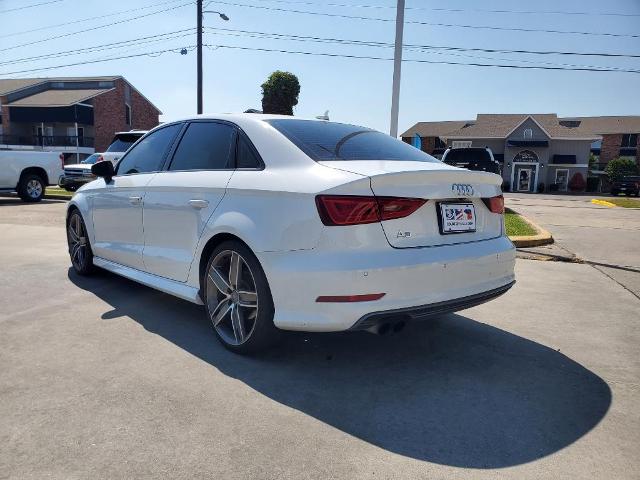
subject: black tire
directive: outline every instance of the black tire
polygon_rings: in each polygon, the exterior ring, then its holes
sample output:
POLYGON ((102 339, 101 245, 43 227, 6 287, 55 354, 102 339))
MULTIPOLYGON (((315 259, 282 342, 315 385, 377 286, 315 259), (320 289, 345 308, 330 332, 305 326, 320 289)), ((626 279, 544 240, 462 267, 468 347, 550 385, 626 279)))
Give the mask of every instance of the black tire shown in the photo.
POLYGON ((243 354, 254 353, 272 346, 277 342, 280 332, 273 323, 274 309, 272 297, 266 276, 258 260, 250 249, 241 242, 230 240, 222 243, 213 250, 208 259, 201 283, 206 312, 208 318, 218 339, 224 347, 236 353, 243 354), (214 262, 216 260, 216 271, 225 276, 227 258, 229 258, 229 272, 222 282, 227 288, 227 293, 223 294, 218 283, 214 283, 211 275, 214 262), (240 257, 238 273, 235 287, 231 278, 231 263, 234 253, 240 257), (239 291, 242 295, 257 294, 254 306, 244 306, 239 291), (243 327, 237 329, 242 333, 238 336, 234 319, 243 327), (255 292, 251 289, 255 286, 255 292))
POLYGON ((41 176, 31 173, 27 173, 21 177, 17 190, 20 197, 24 202, 40 202, 44 196, 46 186, 44 181, 41 176))
POLYGON ((69 253, 73 269, 80 275, 84 276, 89 275, 93 272, 95 268, 93 264, 93 255, 88 237, 85 223, 78 209, 74 209, 68 217, 66 227, 69 253))

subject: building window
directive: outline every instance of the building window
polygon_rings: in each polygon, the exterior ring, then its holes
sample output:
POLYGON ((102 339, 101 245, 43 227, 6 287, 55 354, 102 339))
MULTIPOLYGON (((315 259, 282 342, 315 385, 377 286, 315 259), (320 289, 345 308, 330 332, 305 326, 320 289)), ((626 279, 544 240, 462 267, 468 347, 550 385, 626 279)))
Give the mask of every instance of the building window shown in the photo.
POLYGON ((533 135, 533 132, 531 128, 528 128, 523 131, 523 137, 525 140, 529 140, 532 139, 533 135))
POLYGON ((453 141, 452 144, 452 148, 470 148, 472 145, 472 141, 453 141))
POLYGON ((638 136, 637 134, 624 134, 623 136, 622 134, 622 139, 621 148, 636 148, 637 144, 638 136))
POLYGON ((442 141, 440 137, 435 137, 434 144, 434 148, 437 149, 446 149, 446 143, 442 141))
POLYGON ((126 125, 131 126, 131 122, 132 116, 131 107, 129 104, 125 104, 125 121, 126 125))

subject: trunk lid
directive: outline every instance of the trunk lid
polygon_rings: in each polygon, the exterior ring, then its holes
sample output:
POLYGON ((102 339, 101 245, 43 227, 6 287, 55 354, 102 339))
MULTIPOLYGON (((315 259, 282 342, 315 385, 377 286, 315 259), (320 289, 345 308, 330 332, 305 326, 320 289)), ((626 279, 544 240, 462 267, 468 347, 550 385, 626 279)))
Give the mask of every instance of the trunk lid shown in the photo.
POLYGON ((428 201, 412 214, 404 218, 382 221, 383 229, 390 245, 397 248, 427 247, 486 240, 503 235, 503 216, 491 212, 482 199, 500 195, 502 179, 498 175, 486 172, 471 171, 439 163, 407 161, 327 161, 319 163, 325 166, 370 177, 371 189, 376 196, 422 198, 428 201), (443 213, 441 208, 442 204, 458 204, 461 211, 473 210, 475 214, 475 231, 460 233, 443 233, 442 222, 443 213))

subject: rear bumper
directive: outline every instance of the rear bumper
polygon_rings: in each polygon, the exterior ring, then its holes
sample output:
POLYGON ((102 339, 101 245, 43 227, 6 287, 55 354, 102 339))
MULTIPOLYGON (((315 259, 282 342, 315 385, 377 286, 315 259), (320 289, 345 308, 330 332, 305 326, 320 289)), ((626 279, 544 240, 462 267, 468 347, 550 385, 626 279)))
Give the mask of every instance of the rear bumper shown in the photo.
POLYGON ((485 292, 479 293, 460 298, 444 301, 426 305, 371 313, 364 316, 351 327, 351 330, 364 330, 390 320, 421 320, 432 316, 455 312, 476 306, 498 297, 506 292, 515 284, 515 280, 505 285, 485 292))
POLYGON ((508 290, 514 284, 515 249, 507 237, 502 236, 491 240, 462 244, 424 248, 395 249, 387 247, 376 251, 368 249, 351 249, 343 251, 329 251, 311 250, 277 253, 261 253, 257 255, 267 276, 275 306, 274 323, 281 329, 313 331, 338 331, 364 327, 360 324, 367 318, 381 318, 398 312, 409 313, 415 317, 460 310, 484 302, 508 290), (384 293, 384 297, 375 301, 347 303, 319 303, 315 300, 320 296, 362 295, 384 293))

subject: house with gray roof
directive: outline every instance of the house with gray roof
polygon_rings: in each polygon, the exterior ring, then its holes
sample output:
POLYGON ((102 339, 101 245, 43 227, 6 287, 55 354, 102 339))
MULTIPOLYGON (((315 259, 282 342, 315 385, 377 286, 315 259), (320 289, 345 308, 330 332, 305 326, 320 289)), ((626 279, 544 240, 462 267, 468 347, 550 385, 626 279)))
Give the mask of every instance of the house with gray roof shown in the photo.
POLYGON ((589 173, 589 159, 591 152, 597 156, 603 153, 601 169, 610 160, 618 156, 630 156, 637 158, 637 133, 640 129, 640 117, 590 117, 560 118, 555 114, 478 114, 474 121, 419 122, 401 135, 404 142, 413 143, 416 136, 420 137, 423 151, 438 156, 447 148, 472 147, 489 147, 501 165, 506 190, 524 192, 548 191, 552 190, 567 191, 573 177, 580 175, 584 181, 589 173))
POLYGON ((122 76, 104 76, 100 77, 65 77, 43 78, 0 79, 0 149, 45 150, 59 151, 74 157, 74 162, 98 151, 104 151, 110 143, 115 132, 136 129, 146 130, 158 125, 160 110, 122 76))

